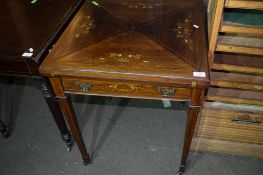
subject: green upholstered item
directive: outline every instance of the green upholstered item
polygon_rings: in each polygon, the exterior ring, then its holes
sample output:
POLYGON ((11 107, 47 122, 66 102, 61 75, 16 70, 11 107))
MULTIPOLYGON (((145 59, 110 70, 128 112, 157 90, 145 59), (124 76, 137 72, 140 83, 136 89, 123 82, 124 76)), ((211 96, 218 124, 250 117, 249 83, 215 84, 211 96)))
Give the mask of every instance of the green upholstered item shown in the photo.
POLYGON ((226 9, 224 13, 224 21, 228 23, 232 23, 238 25, 244 25, 255 26, 259 26, 263 27, 263 10, 255 10, 237 9, 226 9))

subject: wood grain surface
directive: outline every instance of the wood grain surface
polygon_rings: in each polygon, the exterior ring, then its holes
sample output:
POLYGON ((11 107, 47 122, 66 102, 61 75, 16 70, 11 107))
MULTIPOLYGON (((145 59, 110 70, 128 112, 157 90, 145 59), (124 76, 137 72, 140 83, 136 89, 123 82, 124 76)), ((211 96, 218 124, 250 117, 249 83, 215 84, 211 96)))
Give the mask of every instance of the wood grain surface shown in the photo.
POLYGON ((92 3, 85 2, 80 10, 74 18, 42 65, 40 70, 43 75, 52 76, 58 75, 69 76, 77 75, 84 77, 96 77, 128 79, 134 79, 138 81, 156 81, 191 85, 194 80, 198 86, 208 86, 207 50, 205 32, 204 15, 194 15, 202 11, 202 3, 194 3, 195 1, 171 1, 158 1, 158 3, 146 1, 139 3, 128 1, 101 1, 97 6, 92 3), (194 76, 192 72, 204 72, 206 77, 198 76, 194 76), (119 6, 122 7, 120 11, 115 11, 119 6), (146 19, 147 16, 151 16, 146 19))

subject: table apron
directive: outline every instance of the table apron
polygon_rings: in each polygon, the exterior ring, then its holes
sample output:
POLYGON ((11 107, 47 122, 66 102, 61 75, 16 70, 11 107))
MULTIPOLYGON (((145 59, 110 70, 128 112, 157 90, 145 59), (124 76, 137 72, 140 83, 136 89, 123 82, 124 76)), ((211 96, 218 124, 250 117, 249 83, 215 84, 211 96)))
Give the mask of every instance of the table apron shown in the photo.
POLYGON ((85 95, 95 95, 102 96, 121 97, 133 98, 152 99, 157 99, 159 100, 166 99, 174 101, 189 101, 191 98, 191 87, 183 87, 179 85, 175 84, 155 83, 149 82, 131 81, 119 80, 97 79, 76 79, 62 78, 62 84, 66 93, 80 94, 85 95))

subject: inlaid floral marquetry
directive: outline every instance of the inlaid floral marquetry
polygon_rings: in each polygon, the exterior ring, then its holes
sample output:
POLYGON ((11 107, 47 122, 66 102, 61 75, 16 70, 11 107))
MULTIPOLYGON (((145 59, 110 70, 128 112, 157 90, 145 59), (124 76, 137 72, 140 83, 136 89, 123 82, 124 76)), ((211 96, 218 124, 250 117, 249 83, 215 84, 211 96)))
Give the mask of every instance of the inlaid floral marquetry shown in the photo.
POLYGON ((102 62, 111 62, 115 63, 113 62, 122 63, 133 63, 137 62, 148 63, 149 61, 143 59, 143 56, 138 54, 134 54, 118 53, 109 53, 102 57, 99 57, 98 60, 102 62))
POLYGON ((112 84, 110 85, 104 85, 103 88, 105 90, 111 90, 112 92, 127 93, 127 92, 132 93, 137 93, 141 91, 145 91, 146 90, 145 87, 141 86, 136 86, 125 84, 112 84))
POLYGON ((165 5, 163 4, 165 3, 150 2, 144 2, 136 1, 134 2, 123 2, 122 4, 126 6, 131 9, 150 9, 155 8, 161 6, 165 5))
POLYGON ((187 45, 190 49, 193 49, 193 41, 191 36, 192 36, 193 29, 192 20, 192 16, 189 16, 189 17, 183 20, 184 21, 177 22, 175 29, 174 27, 173 30, 175 33, 176 31, 176 36, 177 38, 182 40, 183 44, 187 45))
POLYGON ((76 32, 75 37, 78 38, 83 35, 85 36, 86 35, 95 27, 95 21, 91 16, 87 15, 88 16, 83 17, 80 21, 76 27, 76 32))

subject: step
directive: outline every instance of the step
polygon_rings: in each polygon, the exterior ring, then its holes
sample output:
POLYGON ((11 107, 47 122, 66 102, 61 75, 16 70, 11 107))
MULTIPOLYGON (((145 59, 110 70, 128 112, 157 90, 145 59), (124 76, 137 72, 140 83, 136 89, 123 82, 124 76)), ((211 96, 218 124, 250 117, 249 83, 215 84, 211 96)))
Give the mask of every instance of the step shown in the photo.
POLYGON ((213 60, 214 61, 213 64, 211 68, 212 70, 216 70, 225 71, 242 73, 258 75, 263 75, 263 57, 261 56, 251 55, 241 54, 225 53, 215 52, 215 54, 213 60))
POLYGON ((228 88, 242 89, 246 90, 259 91, 263 92, 263 76, 258 76, 242 74, 233 73, 221 72, 216 72, 212 71, 210 74, 210 85, 213 86, 228 88))
POLYGON ((251 35, 263 36, 263 28, 261 27, 242 26, 236 25, 235 24, 223 23, 223 24, 220 29, 220 32, 231 33, 237 33, 251 35))
POLYGON ((226 0, 225 5, 226 8, 235 8, 250 9, 263 9, 263 1, 261 0, 226 0))
POLYGON ((208 101, 212 101, 225 102, 239 104, 261 105, 263 105, 263 93, 261 92, 249 91, 243 90, 229 89, 223 88, 219 88, 209 87, 206 99, 208 101))
POLYGON ((262 114, 263 114, 263 106, 251 105, 236 104, 220 102, 204 102, 203 107, 203 109, 223 109, 233 111, 239 111, 246 112, 250 111, 249 112, 253 111, 253 113, 262 114))
POLYGON ((223 22, 220 29, 220 32, 229 33, 236 33, 250 35, 262 36, 263 34, 263 10, 256 10, 238 9, 225 9, 224 11, 223 22))
POLYGON ((236 35, 225 34, 223 35, 219 35, 218 38, 218 42, 216 47, 216 51, 233 53, 248 54, 255 55, 259 55, 263 56, 263 38, 261 37, 256 37, 246 36, 238 34, 236 35))

